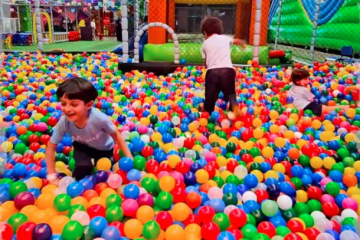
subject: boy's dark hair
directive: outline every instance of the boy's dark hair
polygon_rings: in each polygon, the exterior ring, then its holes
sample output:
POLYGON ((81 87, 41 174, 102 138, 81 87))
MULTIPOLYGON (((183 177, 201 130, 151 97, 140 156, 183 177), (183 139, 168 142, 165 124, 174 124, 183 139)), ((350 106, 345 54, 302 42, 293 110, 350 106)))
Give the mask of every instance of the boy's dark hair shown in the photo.
POLYGON ((309 72, 304 69, 297 69, 297 68, 293 70, 291 75, 291 79, 290 79, 296 86, 298 82, 309 77, 310 77, 310 76, 309 72))
POLYGON ((95 101, 98 95, 98 93, 94 86, 93 86, 91 82, 83 78, 78 77, 74 77, 64 81, 64 82, 60 84, 56 92, 57 98, 59 99, 65 95, 69 99, 78 99, 84 101, 85 103, 86 104, 92 101, 95 101))
POLYGON ((204 35, 206 33, 207 35, 218 34, 222 34, 223 30, 223 25, 222 21, 218 18, 209 16, 204 19, 203 20, 201 23, 201 31, 204 35))

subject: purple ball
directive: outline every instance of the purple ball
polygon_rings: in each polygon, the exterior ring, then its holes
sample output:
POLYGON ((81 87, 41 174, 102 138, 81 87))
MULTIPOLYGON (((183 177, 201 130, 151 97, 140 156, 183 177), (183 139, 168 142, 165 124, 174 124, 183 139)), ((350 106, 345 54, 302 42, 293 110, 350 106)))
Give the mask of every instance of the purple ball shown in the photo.
POLYGON ((24 192, 17 194, 14 200, 15 207, 19 210, 20 210, 24 207, 30 205, 34 205, 36 200, 34 195, 29 192, 24 192))
POLYGON ((106 182, 108 178, 108 173, 104 171, 97 171, 95 175, 96 179, 96 181, 97 183, 106 182))
POLYGON ((138 197, 137 201, 139 206, 141 206, 146 205, 152 207, 154 204, 154 200, 152 195, 147 193, 143 193, 145 194, 142 194, 138 197))
POLYGON ((47 240, 51 239, 52 235, 52 230, 50 226, 48 224, 44 223, 39 223, 41 224, 36 225, 34 229, 33 230, 32 235, 32 239, 35 240, 47 240))

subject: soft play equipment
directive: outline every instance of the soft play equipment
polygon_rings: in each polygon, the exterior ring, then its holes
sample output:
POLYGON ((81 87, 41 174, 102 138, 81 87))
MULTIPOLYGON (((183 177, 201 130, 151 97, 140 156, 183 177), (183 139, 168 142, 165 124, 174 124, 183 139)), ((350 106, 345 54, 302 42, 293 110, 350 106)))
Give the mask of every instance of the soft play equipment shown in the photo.
MULTIPOLYGON (((143 61, 144 57, 143 53, 144 47, 148 42, 148 33, 146 30, 141 37, 139 43, 139 55, 140 61, 143 61)), ((135 36, 132 36, 129 41, 129 56, 133 56, 134 54, 134 48, 135 36)), ((121 43, 118 47, 113 50, 114 53, 118 54, 122 54, 122 46, 121 43)))
MULTIPOLYGON (((174 43, 167 43, 165 44, 146 44, 144 48, 144 61, 155 62, 174 62, 174 43)), ((182 43, 179 45, 180 51, 180 60, 184 63, 195 63, 202 64, 203 60, 201 54, 201 47, 202 43, 182 43)), ((237 46, 232 46, 231 49, 232 62, 235 64, 246 64, 249 59, 252 59, 253 55, 253 46, 248 45, 246 49, 242 49, 237 46)), ((260 64, 268 64, 269 50, 267 46, 261 46, 259 52, 259 60, 260 64)))
MULTIPOLYGON (((360 9, 358 6, 358 0, 328 0, 321 3, 320 8, 315 47, 322 48, 339 50, 344 46, 351 46, 355 49, 360 50, 360 44, 359 39, 353 36, 360 36, 360 9)), ((313 35, 313 24, 315 17, 315 0, 284 0, 282 4, 281 16, 278 42, 281 43, 307 46, 311 46, 311 39, 313 35)), ((270 42, 275 40, 278 19, 278 14, 277 10, 279 5, 279 0, 274 0, 271 5, 269 17, 269 25, 268 38, 270 42)))

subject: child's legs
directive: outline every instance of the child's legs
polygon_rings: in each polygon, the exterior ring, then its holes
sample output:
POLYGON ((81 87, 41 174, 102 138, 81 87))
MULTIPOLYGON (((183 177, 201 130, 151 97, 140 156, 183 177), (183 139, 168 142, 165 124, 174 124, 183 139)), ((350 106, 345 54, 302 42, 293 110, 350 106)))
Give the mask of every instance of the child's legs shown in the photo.
POLYGON ((82 179, 86 176, 92 174, 93 169, 93 165, 91 159, 93 158, 91 155, 91 148, 84 144, 78 142, 74 142, 73 144, 74 148, 75 170, 74 168, 73 177, 78 181, 82 179))
POLYGON ((230 103, 231 110, 233 107, 237 105, 236 95, 235 86, 235 81, 236 73, 234 69, 230 68, 225 68, 221 70, 221 78, 220 83, 221 81, 220 87, 221 85, 221 91, 223 92, 225 101, 230 103))
POLYGON ((205 96, 204 111, 211 113, 214 111, 215 105, 219 94, 221 89, 219 87, 217 83, 218 81, 218 76, 216 72, 218 70, 211 69, 207 71, 205 79, 205 96))

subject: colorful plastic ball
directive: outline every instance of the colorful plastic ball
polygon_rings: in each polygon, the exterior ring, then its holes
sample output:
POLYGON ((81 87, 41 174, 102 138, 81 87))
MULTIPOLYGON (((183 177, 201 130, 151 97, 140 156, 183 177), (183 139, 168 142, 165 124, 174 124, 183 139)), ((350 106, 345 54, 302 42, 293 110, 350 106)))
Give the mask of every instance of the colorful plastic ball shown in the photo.
POLYGON ((52 230, 50 226, 48 224, 44 223, 39 223, 41 224, 36 225, 33 230, 32 235, 32 239, 35 240, 43 240, 50 239, 52 236, 52 230))

